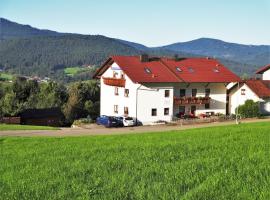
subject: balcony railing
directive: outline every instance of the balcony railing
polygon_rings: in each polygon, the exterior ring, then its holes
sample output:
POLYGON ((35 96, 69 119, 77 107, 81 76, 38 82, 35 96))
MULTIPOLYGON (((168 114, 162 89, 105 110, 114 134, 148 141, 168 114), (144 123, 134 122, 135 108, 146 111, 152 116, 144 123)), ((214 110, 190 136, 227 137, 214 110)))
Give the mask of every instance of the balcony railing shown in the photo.
POLYGON ((125 84, 126 80, 122 78, 114 78, 106 77, 102 77, 103 79, 104 84, 112 86, 123 87, 125 87, 125 84))
POLYGON ((206 104, 210 103, 210 99, 212 98, 208 97, 188 97, 184 96, 186 97, 174 97, 174 104, 178 105, 193 104, 206 104))

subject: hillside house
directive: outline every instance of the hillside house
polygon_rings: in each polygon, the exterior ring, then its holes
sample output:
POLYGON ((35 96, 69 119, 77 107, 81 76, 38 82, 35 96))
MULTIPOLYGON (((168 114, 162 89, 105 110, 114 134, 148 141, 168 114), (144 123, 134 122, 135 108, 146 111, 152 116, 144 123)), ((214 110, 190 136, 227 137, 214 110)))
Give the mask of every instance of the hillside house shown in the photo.
POLYGON ((166 121, 171 121, 173 117, 185 114, 193 114, 191 115, 226 113, 227 103, 227 83, 240 81, 239 77, 233 73, 216 60, 211 58, 165 58, 149 57, 145 55, 139 56, 113 56, 109 58, 95 74, 93 78, 100 78, 101 89, 100 104, 100 115, 118 116, 127 115, 135 118, 144 124, 148 124, 159 120, 166 121))
POLYGON ((232 88, 230 88, 228 92, 230 101, 229 102, 229 111, 231 114, 235 114, 235 110, 239 105, 243 105, 244 104, 246 100, 252 100, 259 103, 260 112, 263 114, 270 114, 270 64, 263 67, 256 71, 256 74, 261 76, 261 80, 255 79, 257 80, 249 80, 240 82, 239 87, 236 83, 232 88))

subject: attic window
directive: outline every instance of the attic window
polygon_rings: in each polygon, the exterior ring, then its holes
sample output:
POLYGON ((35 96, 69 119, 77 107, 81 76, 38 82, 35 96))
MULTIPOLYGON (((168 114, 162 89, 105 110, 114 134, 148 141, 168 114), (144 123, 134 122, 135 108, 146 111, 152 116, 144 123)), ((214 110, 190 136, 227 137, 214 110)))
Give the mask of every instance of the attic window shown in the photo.
POLYGON ((144 69, 147 74, 151 74, 153 72, 147 67, 144 68, 144 69))
POLYGON ((178 72, 182 72, 182 69, 180 67, 176 67, 176 71, 178 72))
POLYGON ((220 72, 218 68, 213 68, 213 72, 217 73, 220 72))
POLYGON ((191 67, 188 67, 188 71, 191 73, 195 72, 193 71, 195 70, 191 67))

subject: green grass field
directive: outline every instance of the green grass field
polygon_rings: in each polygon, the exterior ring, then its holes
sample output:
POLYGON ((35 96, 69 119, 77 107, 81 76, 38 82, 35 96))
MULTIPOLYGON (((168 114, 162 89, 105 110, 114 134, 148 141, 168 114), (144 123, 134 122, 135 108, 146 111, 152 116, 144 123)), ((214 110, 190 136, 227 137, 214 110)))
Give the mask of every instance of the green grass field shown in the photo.
POLYGON ((60 138, 38 137, 4 137, 0 138, 0 193, 2 199, 144 199, 212 199, 244 199, 269 199, 270 177, 269 155, 270 129, 270 122, 264 123, 255 123, 179 131, 174 131, 159 133, 107 136, 71 137, 60 138))
POLYGON ((70 68, 65 68, 64 71, 67 76, 73 76, 77 74, 78 73, 85 71, 87 71, 87 69, 86 68, 78 67, 68 67, 70 68))
POLYGON ((58 130, 58 128, 46 126, 38 126, 26 125, 22 125, 6 124, 0 124, 0 131, 13 130, 58 130))
POLYGON ((14 77, 10 74, 4 73, 0 73, 0 79, 8 80, 12 80, 13 78, 14 77))

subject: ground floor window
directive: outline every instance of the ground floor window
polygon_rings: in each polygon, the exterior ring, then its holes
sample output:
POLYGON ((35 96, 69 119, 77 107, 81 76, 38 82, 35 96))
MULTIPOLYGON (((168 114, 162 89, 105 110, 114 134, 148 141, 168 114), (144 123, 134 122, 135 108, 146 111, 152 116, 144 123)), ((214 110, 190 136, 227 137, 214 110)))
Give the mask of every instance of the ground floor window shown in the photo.
POLYGON ((153 116, 157 116, 157 109, 156 108, 152 108, 151 115, 153 116))
POLYGON ((164 108, 164 115, 169 115, 169 108, 164 108))
POLYGON ((114 105, 114 113, 118 113, 118 105, 114 105))
POLYGON ((208 103, 206 104, 205 105, 205 109, 209 109, 210 108, 210 104, 208 103))
POLYGON ((124 114, 126 115, 130 114, 129 113, 128 107, 124 107, 124 114))
POLYGON ((181 114, 185 114, 185 106, 179 106, 179 113, 181 114))
POLYGON ((115 87, 114 93, 115 95, 119 95, 118 88, 119 87, 115 87))
POLYGON ((192 105, 191 108, 191 114, 195 115, 196 110, 196 106, 194 105, 192 105))

